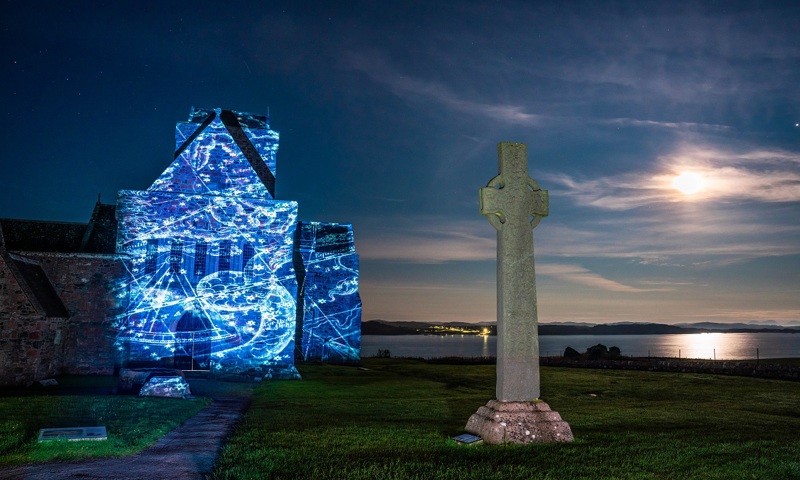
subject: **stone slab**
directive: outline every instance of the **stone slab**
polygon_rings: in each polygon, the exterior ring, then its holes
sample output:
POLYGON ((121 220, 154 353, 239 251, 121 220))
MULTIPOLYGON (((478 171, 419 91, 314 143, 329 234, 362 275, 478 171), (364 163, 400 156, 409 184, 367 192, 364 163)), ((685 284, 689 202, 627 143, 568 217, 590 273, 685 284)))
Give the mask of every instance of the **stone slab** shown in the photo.
POLYGON ((190 387, 184 376, 151 376, 139 392, 139 396, 149 396, 169 398, 184 398, 191 394, 190 387))
POLYGON ((503 402, 496 400, 491 400, 470 417, 465 428, 466 432, 480 436, 487 444, 497 444, 512 443, 516 444, 539 443, 571 442, 574 438, 568 423, 564 421, 558 413, 550 409, 548 404, 540 401, 534 402, 503 402))
POLYGON ((176 369, 156 367, 157 368, 122 368, 119 373, 118 388, 119 393, 134 394, 138 394, 143 386, 147 383, 150 378, 154 376, 160 376, 169 377, 180 376, 185 379, 185 374, 180 370, 176 369))
POLYGON ((39 442, 54 440, 85 441, 90 440, 107 440, 107 433, 105 425, 95 427, 82 427, 60 428, 48 428, 40 429, 38 439, 39 442))

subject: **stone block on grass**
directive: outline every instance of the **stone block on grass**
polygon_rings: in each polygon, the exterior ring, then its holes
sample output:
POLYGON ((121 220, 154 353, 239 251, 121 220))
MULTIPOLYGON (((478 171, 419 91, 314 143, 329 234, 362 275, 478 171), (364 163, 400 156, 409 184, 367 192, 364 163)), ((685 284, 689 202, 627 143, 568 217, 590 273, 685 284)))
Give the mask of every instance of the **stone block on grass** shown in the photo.
POLYGON ((184 398, 191 394, 190 387, 188 383, 183 376, 152 376, 139 391, 139 396, 149 396, 171 398, 184 398))

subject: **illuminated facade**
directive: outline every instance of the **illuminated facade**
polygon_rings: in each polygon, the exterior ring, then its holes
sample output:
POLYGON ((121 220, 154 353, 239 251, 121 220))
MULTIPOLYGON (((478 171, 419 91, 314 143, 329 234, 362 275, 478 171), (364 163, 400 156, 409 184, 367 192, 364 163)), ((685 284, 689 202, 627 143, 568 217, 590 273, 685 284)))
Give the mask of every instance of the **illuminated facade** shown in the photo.
POLYGON ((176 148, 174 161, 146 191, 120 191, 117 204, 117 248, 127 272, 114 293, 123 305, 123 312, 116 320, 118 348, 130 365, 164 364, 223 373, 261 372, 274 377, 295 377, 294 359, 352 363, 359 360, 361 303, 358 293, 358 263, 351 226, 298 221, 298 203, 274 199, 278 133, 270 129, 265 116, 222 110, 193 109, 188 122, 176 125, 176 148))

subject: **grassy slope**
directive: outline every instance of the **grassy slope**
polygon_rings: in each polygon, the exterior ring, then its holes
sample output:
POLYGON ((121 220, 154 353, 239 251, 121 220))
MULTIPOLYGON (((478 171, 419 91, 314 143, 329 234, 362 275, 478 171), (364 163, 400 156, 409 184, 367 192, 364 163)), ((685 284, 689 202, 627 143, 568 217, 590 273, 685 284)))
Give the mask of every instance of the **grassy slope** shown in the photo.
POLYGON ((493 396, 494 366, 429 365, 409 360, 367 359, 368 372, 349 367, 301 366, 304 381, 273 381, 258 389, 252 407, 221 455, 214 478, 241 478, 308 479, 337 478, 362 479, 444 478, 507 479, 551 478, 555 479, 640 478, 669 479, 800 478, 800 383, 705 375, 575 369, 544 368, 542 372, 542 397, 570 423, 577 440, 572 444, 513 446, 459 446, 448 438, 461 432, 468 417, 493 396))
POLYGON ((16 396, 0 397, 0 466, 4 466, 34 462, 123 455, 139 451, 192 416, 208 403, 208 399, 181 400, 158 398, 143 398, 134 396, 92 395, 16 396), (108 441, 69 442, 65 440, 37 443, 38 429, 44 428, 75 427, 80 426, 107 426, 108 441))

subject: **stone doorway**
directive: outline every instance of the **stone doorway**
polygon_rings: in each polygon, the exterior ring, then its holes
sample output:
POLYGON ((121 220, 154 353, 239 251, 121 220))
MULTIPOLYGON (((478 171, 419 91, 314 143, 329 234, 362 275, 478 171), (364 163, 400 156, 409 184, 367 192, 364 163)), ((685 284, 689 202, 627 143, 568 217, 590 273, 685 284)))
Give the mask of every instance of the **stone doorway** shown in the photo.
POLYGON ((209 332, 214 331, 212 324, 206 315, 202 312, 192 310, 184 313, 175 325, 173 329, 177 343, 173 362, 174 368, 187 371, 209 371, 211 348, 211 343, 209 339, 209 332))

